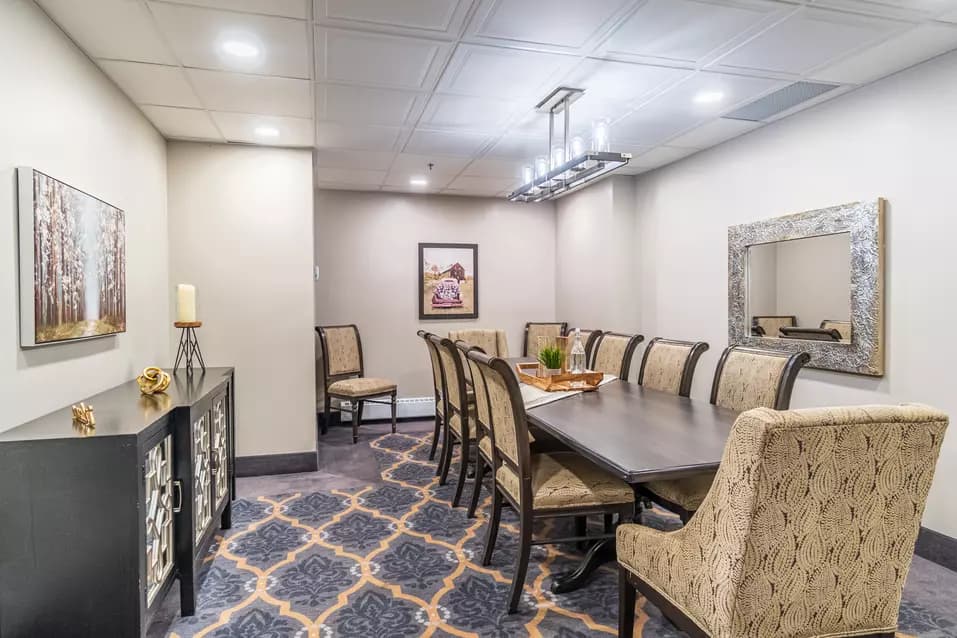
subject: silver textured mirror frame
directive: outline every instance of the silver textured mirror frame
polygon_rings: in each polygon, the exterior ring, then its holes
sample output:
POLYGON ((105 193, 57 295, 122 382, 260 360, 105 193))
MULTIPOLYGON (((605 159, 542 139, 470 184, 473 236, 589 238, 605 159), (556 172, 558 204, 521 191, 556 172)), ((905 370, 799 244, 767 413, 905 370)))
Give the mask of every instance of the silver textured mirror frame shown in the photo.
POLYGON ((729 227, 728 233, 729 301, 729 341, 731 345, 745 345, 787 352, 808 352, 811 356, 810 367, 873 376, 884 376, 883 334, 884 330, 884 216, 886 202, 883 198, 872 201, 857 202, 729 227), (850 232, 851 281, 849 290, 852 330, 851 343, 845 343, 760 337, 751 335, 748 302, 748 248, 752 245, 840 233, 850 232))

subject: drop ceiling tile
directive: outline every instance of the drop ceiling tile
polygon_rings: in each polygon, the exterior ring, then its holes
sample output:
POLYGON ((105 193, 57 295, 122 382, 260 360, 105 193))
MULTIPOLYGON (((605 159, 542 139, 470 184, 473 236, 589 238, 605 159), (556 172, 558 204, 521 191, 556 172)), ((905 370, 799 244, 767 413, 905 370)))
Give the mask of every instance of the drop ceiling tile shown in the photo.
POLYGON ((473 161, 464 169, 462 176, 478 177, 512 179, 521 181, 522 176, 522 169, 526 162, 511 160, 504 160, 488 158, 473 161))
POLYGON ((547 137, 526 137, 509 134, 503 137, 490 149, 486 155, 491 158, 510 159, 531 164, 536 156, 548 156, 547 137))
POLYGON ((486 135, 417 129, 411 136, 404 149, 408 153, 423 155, 444 155, 462 157, 472 157, 488 143, 490 138, 486 135))
POLYGON ((531 107, 549 91, 554 88, 556 80, 577 62, 575 57, 550 53, 467 44, 461 44, 456 50, 439 84, 441 91, 467 95, 492 96, 506 100, 532 99, 531 107))
POLYGON ((918 20, 936 17, 954 6, 953 0, 815 0, 814 4, 817 6, 864 13, 892 18, 911 20, 918 20))
POLYGON ((330 182, 344 185, 361 186, 380 186, 383 182, 386 176, 386 171, 347 169, 333 168, 318 166, 316 169, 316 180, 322 183, 326 183, 330 182))
POLYGON ((460 176, 449 184, 449 189, 456 190, 485 195, 496 195, 500 192, 506 190, 511 190, 521 180, 515 179, 482 177, 460 176))
POLYGON ((357 185, 333 182, 321 182, 317 180, 315 186, 318 190, 340 190, 347 191, 370 192, 384 189, 370 186, 357 185))
POLYGON ((140 2, 131 2, 127 0, 89 0, 81 3, 76 0, 39 0, 40 7, 91 57, 168 64, 176 64, 176 60, 166 46, 145 5, 140 2))
POLYGON ((632 103, 656 91, 689 77, 695 70, 690 69, 613 61, 589 58, 582 61, 569 75, 566 80, 570 86, 585 89, 585 94, 571 106, 573 114, 589 101, 598 102, 632 103))
POLYGON ((201 139, 222 142, 223 138, 212 121, 208 112, 201 110, 179 108, 160 106, 145 105, 140 107, 148 118, 166 138, 174 138, 201 139))
POLYGON ((900 31, 906 24, 873 17, 806 8, 780 22, 720 59, 719 64, 722 69, 742 68, 767 70, 786 73, 802 74, 861 48, 888 37, 896 31, 900 31))
POLYGON ((632 176, 641 174, 654 169, 630 163, 629 164, 619 168, 614 172, 617 174, 627 176, 632 176))
POLYGON ((470 161, 465 158, 461 158, 436 155, 420 155, 408 153, 400 153, 396 157, 391 169, 395 171, 409 173, 437 175, 453 177, 461 172, 470 161), (433 168, 429 169, 429 163, 433 163, 433 168))
POLYGON ((316 149, 316 165, 322 167, 345 169, 354 169, 387 171, 391 165, 395 156, 395 152, 387 151, 359 151, 335 149, 321 149, 316 149))
POLYGON ((939 23, 928 23, 916 27, 898 36, 849 57, 812 74, 815 79, 832 82, 861 84, 871 81, 921 62, 938 55, 957 48, 957 27, 939 23))
POLYGON ((434 94, 430 100, 419 123, 428 128, 441 129, 445 128, 465 131, 488 132, 500 133, 503 125, 522 108, 522 104, 481 97, 434 94))
POLYGON ((212 112, 211 115, 227 141, 242 142, 275 146, 288 146, 305 147, 313 145, 313 122, 307 119, 299 118, 254 115, 242 113, 212 112), (280 135, 264 137, 256 132, 259 127, 267 127, 277 129, 280 135))
POLYGON ((416 89, 431 88, 451 51, 451 43, 423 39, 319 27, 316 31, 317 45, 317 72, 320 80, 387 87, 416 89))
POLYGON ((467 31, 467 38, 493 44, 542 46, 560 49, 577 50, 583 48, 605 30, 614 18, 631 0, 549 0, 546 8, 540 3, 525 0, 483 0, 467 31))
POLYGON ((720 143, 748 132, 763 125, 759 122, 751 122, 743 120, 717 118, 668 141, 669 144, 679 147, 703 149, 720 143))
POLYGON ((102 60, 97 63, 109 77, 136 103, 193 108, 202 108, 202 104, 194 92, 183 70, 179 67, 120 61, 102 60))
POLYGON ((312 96, 312 85, 308 80, 202 70, 198 69, 186 69, 188 74, 201 100, 209 110, 227 111, 308 118, 313 117, 312 96))
POLYGON ((179 59, 185 66, 308 79, 312 76, 308 42, 309 27, 306 22, 293 19, 216 10, 151 1, 149 5, 161 30, 179 59), (260 55, 247 58, 238 58, 221 51, 222 43, 233 40, 254 45, 261 51, 260 55))
POLYGON ((957 23, 957 9, 952 10, 954 11, 950 11, 938 16, 937 20, 940 20, 952 23, 957 23))
MULTIPOLYGON (((590 134, 592 120, 596 117, 608 118, 612 120, 625 114, 630 110, 625 104, 606 102, 602 103, 599 110, 589 108, 585 96, 573 105, 569 133, 571 137, 579 135, 587 138, 590 134)), ((547 114, 531 109, 513 125, 509 128, 509 135, 538 139, 544 148, 548 140, 549 118, 547 114)), ((560 140, 564 132, 563 115, 556 115, 554 134, 556 139, 560 140)))
POLYGON ((210 8, 277 16, 305 20, 308 16, 308 0, 162 0, 164 1, 210 8))
POLYGON ((400 188, 404 187, 413 192, 417 190, 422 190, 435 191, 446 187, 454 177, 454 175, 444 175, 432 173, 425 171, 411 171, 397 170, 393 168, 386 177, 384 184, 386 186, 400 188), (427 183, 424 185, 410 183, 414 179, 418 180, 425 179, 427 183))
POLYGON ((426 97, 415 92, 344 85, 318 85, 317 90, 319 102, 319 115, 320 119, 351 123, 361 123, 391 125, 401 125, 413 120, 420 113, 426 97))
POLYGON ((394 127, 342 124, 331 122, 318 122, 316 126, 317 142, 318 147, 360 150, 388 151, 393 149, 401 129, 394 127))
POLYGON ((603 44, 600 50, 608 55, 638 56, 691 63, 699 62, 710 53, 737 37, 758 27, 772 16, 791 8, 774 2, 718 2, 689 0, 650 0, 643 4, 603 44))
POLYGON ((632 159, 630 163, 637 167, 654 168, 668 164, 688 156, 697 152, 699 149, 689 148, 682 148, 670 146, 658 146, 632 159))
POLYGON ((390 0, 386 3, 379 0, 316 0, 315 18, 322 24, 342 26, 360 29, 384 30, 392 32, 451 38, 457 36, 461 29, 470 3, 464 0, 390 0))

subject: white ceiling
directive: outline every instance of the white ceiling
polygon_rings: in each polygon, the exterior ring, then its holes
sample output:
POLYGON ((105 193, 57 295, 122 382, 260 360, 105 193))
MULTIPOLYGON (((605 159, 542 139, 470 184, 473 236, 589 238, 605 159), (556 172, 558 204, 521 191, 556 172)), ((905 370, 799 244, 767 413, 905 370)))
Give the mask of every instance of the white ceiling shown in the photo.
POLYGON ((341 0, 37 0, 50 17, 126 92, 166 137, 315 148, 318 187, 496 196, 506 194, 520 182, 521 167, 547 151, 547 117, 533 111, 538 100, 560 84, 587 91, 572 109, 572 132, 586 134, 593 118, 611 119, 613 150, 634 153, 634 160, 620 172, 635 174, 661 166, 766 124, 721 118, 723 114, 801 79, 841 84, 840 88, 768 119, 776 119, 957 47, 957 0, 341 0), (262 54, 246 59, 227 56, 219 46, 231 38, 255 43, 262 54), (722 96, 717 102, 699 103, 702 93, 722 96), (413 177, 427 177, 428 186, 411 186, 413 177), (265 126, 274 129, 270 139, 256 132, 265 126))

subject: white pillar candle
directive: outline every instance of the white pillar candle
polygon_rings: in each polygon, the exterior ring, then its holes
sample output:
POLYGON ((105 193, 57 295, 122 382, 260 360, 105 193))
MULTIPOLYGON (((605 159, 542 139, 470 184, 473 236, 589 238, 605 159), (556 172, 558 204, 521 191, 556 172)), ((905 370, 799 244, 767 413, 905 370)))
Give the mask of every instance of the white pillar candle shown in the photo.
POLYGON ((196 291, 194 285, 184 284, 177 285, 177 322, 196 322, 196 291))

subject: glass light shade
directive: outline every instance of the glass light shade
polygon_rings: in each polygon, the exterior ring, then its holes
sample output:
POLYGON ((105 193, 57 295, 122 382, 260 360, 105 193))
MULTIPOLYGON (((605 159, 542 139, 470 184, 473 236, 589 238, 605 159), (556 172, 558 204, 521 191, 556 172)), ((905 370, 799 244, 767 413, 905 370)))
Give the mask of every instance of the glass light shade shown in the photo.
POLYGON ((571 141, 570 146, 570 153, 571 157, 568 159, 577 158, 585 153, 585 144, 584 139, 580 136, 574 136, 571 141))
POLYGON ((610 125, 608 119, 598 119, 593 122, 592 127, 592 146, 591 150, 595 152, 610 152, 610 125))
POLYGON ((551 161, 550 168, 554 169, 563 164, 564 162, 564 149, 561 145, 553 146, 551 153, 551 161))
POLYGON ((549 168, 548 159, 544 155, 536 157, 535 162, 535 177, 538 178, 545 176, 548 172, 549 168))
POLYGON ((522 168, 522 183, 525 184, 529 183, 533 181, 535 177, 533 166, 529 165, 524 165, 522 168))

